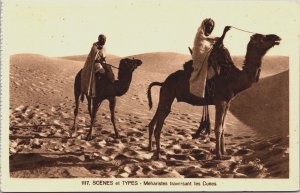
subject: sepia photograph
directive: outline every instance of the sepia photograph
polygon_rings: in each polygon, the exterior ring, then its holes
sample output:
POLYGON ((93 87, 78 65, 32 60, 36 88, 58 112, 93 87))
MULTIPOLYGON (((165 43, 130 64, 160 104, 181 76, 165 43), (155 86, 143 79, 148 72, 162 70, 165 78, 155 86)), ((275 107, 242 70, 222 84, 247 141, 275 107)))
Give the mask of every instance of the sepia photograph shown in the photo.
POLYGON ((8 191, 197 191, 299 191, 299 11, 299 1, 248 1, 140 0, 36 1, 9 0, 1 2, 1 176, 1 191, 8 191))

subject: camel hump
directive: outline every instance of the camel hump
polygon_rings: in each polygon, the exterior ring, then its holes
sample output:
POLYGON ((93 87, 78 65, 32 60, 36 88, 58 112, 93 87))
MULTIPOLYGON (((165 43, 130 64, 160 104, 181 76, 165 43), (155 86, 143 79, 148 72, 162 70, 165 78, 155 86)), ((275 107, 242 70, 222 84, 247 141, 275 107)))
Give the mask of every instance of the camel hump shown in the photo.
POLYGON ((183 68, 185 72, 191 73, 193 70, 193 66, 192 68, 193 62, 194 61, 190 60, 188 61, 183 64, 183 68))
POLYGON ((105 70, 105 75, 110 82, 114 82, 115 80, 115 75, 114 74, 111 66, 106 64, 105 62, 103 65, 103 67, 105 70))

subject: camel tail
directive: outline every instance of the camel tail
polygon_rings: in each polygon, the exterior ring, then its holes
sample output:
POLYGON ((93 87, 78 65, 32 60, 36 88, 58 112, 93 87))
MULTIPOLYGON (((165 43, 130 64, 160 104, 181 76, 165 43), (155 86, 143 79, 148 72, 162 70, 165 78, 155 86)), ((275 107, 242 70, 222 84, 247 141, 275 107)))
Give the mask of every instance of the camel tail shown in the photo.
POLYGON ((164 84, 160 82, 152 82, 148 87, 147 91, 148 103, 150 111, 152 107, 153 106, 151 94, 151 88, 154 86, 161 86, 164 84))

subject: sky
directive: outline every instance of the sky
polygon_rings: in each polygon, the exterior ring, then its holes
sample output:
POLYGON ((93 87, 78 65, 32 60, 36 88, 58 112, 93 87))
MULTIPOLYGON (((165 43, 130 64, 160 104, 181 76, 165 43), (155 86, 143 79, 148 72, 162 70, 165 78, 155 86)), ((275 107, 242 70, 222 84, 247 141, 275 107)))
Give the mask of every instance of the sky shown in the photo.
MULTIPOLYGON (((268 51, 268 55, 289 55, 289 50, 299 43, 299 25, 300 5, 295 1, 232 1, 170 0, 87 0, 83 1, 75 0, 46 0, 42 1, 34 0, 9 0, 3 2, 3 30, 4 48, 9 54, 26 53, 34 53, 49 56, 63 56, 87 54, 93 42, 97 41, 98 34, 102 33, 107 36, 106 46, 108 53, 120 56, 126 56, 151 52, 174 52, 189 54, 187 46, 192 46, 196 32, 203 19, 208 18, 215 19, 216 25, 212 35, 220 36, 226 25, 234 26, 246 30, 264 34, 276 34, 282 38, 281 44, 268 51)), ((250 38, 251 34, 232 29, 227 34, 224 43, 232 55, 244 55, 246 51, 246 46, 250 38)))

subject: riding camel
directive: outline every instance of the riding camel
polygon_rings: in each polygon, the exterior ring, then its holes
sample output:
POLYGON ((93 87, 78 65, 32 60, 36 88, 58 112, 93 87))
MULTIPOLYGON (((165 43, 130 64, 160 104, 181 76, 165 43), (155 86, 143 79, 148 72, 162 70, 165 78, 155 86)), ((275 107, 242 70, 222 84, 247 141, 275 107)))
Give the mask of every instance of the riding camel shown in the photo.
MULTIPOLYGON (((125 58, 120 61, 118 75, 118 80, 115 80, 112 84, 105 75, 101 80, 96 79, 96 97, 92 98, 87 96, 88 104, 88 109, 91 120, 90 129, 88 134, 85 140, 91 140, 93 133, 93 126, 95 122, 97 112, 102 102, 106 99, 109 101, 109 106, 111 114, 111 121, 115 132, 115 136, 119 138, 119 135, 115 123, 115 116, 116 96, 121 96, 125 94, 128 90, 130 86, 132 79, 133 72, 136 68, 142 64, 142 60, 132 58, 134 59, 125 58)), ((73 129, 76 133, 77 129, 77 123, 76 123, 78 112, 79 105, 79 101, 80 95, 82 103, 84 99, 84 95, 81 91, 81 69, 77 74, 75 78, 74 89, 75 104, 74 115, 74 120, 73 129)))
MULTIPOLYGON (((189 80, 192 70, 192 61, 189 61, 184 64, 184 70, 179 70, 169 75, 164 82, 152 82, 148 88, 148 98, 150 110, 152 106, 151 89, 154 86, 160 86, 159 103, 156 112, 149 125, 149 151, 152 151, 152 136, 154 131, 156 146, 156 151, 154 154, 154 159, 159 159, 160 149, 160 135, 165 120, 170 113, 172 104, 175 98, 176 98, 178 102, 184 102, 192 105, 199 106, 214 105, 216 110, 215 113, 215 125, 214 129, 216 140, 216 146, 215 153, 217 159, 222 159, 225 154, 224 126, 226 114, 229 108, 230 102, 236 95, 252 86, 252 84, 258 81, 263 57, 269 49, 276 45, 279 45, 281 38, 273 34, 269 35, 253 34, 247 46, 247 51, 242 70, 238 69, 233 63, 230 65, 225 67, 221 67, 222 76, 215 76, 206 83, 206 91, 211 89, 210 85, 214 85, 214 93, 209 95, 207 93, 204 98, 196 97, 189 92, 189 80)), ((213 62, 221 64, 224 58, 228 57, 229 52, 226 52, 226 49, 221 46, 215 46, 210 54, 209 65, 213 62), (215 56, 214 60, 210 59, 215 56), (219 50, 223 48, 223 52, 219 50)), ((220 42, 223 46, 223 39, 220 38, 221 42, 220 42)), ((221 36, 224 38, 226 32, 221 36)))

